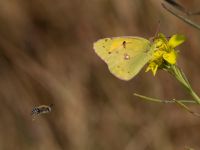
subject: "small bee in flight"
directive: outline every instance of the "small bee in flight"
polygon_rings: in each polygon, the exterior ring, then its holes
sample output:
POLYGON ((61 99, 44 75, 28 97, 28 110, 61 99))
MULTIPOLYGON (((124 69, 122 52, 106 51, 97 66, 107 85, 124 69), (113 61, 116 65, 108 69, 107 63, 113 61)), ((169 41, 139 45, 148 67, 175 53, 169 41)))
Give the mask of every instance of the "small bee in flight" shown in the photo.
POLYGON ((52 108, 53 104, 49 105, 50 106, 46 105, 41 105, 33 108, 31 112, 31 114, 32 116, 44 114, 50 113, 52 110, 52 108))

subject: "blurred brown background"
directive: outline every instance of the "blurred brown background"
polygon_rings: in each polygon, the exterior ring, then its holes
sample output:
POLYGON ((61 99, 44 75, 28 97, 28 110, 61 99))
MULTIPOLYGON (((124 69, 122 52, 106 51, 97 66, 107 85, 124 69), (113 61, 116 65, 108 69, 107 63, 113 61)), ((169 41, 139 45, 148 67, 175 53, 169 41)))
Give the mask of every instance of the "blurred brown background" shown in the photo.
MULTIPOLYGON (((187 36, 187 42, 180 47, 181 53, 178 62, 185 72, 195 90, 200 94, 199 80, 200 32, 179 20, 163 9, 161 5, 162 0, 57 0, 0 0, 0 97, 1 101, 0 108, 0 150, 183 150, 188 146, 199 150, 200 144, 200 119, 191 115, 176 105, 159 104, 141 101, 132 95, 135 92, 149 96, 165 99, 180 98, 191 98, 175 79, 161 70, 154 78, 151 73, 144 73, 144 69, 135 78, 128 82, 119 80, 109 73, 106 64, 97 57, 92 48, 93 42, 100 38, 126 35, 139 36, 148 38, 154 35, 159 19, 161 23, 160 31, 169 36, 175 33, 181 33, 187 36), (34 106, 53 103, 52 113, 38 117, 34 122, 30 113, 34 106)), ((199 10, 200 0, 179 0, 189 10, 199 10)), ((199 16, 194 16, 190 19, 200 23, 199 16)), ((198 107, 192 106, 192 109, 198 111, 198 107)))

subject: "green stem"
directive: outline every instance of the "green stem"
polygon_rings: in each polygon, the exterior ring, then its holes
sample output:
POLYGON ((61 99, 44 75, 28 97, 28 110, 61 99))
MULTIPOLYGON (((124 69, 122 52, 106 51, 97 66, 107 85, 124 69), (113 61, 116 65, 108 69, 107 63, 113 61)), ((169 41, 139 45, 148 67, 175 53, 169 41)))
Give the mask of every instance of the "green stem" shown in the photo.
POLYGON ((144 100, 146 100, 154 102, 163 103, 173 103, 177 102, 184 103, 189 103, 196 104, 196 101, 190 100, 173 100, 175 99, 171 100, 163 100, 149 97, 135 93, 134 92, 134 96, 136 96, 144 100))
POLYGON ((174 76, 186 89, 194 99, 198 105, 199 103, 200 105, 200 97, 195 93, 186 77, 182 70, 175 65, 174 65, 167 71, 174 76))
POLYGON ((152 101, 152 102, 167 103, 175 103, 179 105, 179 106, 183 108, 188 112, 198 117, 200 117, 200 114, 193 111, 187 106, 183 103, 190 103, 197 104, 197 102, 192 100, 174 100, 176 99, 168 100, 162 100, 149 97, 135 93, 134 94, 134 95, 144 100, 152 101))

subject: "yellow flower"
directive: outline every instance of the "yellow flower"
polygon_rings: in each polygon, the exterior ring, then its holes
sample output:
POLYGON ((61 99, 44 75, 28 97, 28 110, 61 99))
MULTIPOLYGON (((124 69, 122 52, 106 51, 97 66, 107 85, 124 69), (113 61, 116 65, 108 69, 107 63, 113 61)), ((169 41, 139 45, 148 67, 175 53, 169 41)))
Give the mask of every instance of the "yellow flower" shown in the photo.
POLYGON ((177 52, 175 49, 175 47, 179 46, 181 44, 185 41, 185 37, 182 35, 180 35, 176 34, 172 36, 169 40, 168 42, 167 38, 161 33, 159 33, 157 38, 154 40, 153 45, 155 45, 155 51, 154 51, 152 59, 149 62, 149 64, 146 70, 147 73, 150 69, 155 77, 155 75, 158 69, 161 69, 165 67, 166 66, 174 65, 176 64, 177 56, 177 52))

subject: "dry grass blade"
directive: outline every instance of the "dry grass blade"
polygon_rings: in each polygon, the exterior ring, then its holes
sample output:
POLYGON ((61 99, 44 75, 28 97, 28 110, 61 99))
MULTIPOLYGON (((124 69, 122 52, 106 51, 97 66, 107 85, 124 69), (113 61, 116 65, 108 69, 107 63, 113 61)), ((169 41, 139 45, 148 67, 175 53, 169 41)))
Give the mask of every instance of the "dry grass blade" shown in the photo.
POLYGON ((200 15, 200 11, 194 12, 189 11, 184 7, 180 4, 173 0, 165 0, 165 2, 166 2, 170 5, 174 7, 176 9, 184 13, 189 16, 200 15))
POLYGON ((185 8, 181 5, 173 0, 165 0, 165 2, 166 2, 177 9, 183 12, 187 12, 185 8))
POLYGON ((200 25, 199 25, 195 23, 189 19, 177 13, 173 10, 168 7, 164 4, 162 3, 163 8, 172 14, 186 23, 199 30, 200 30, 200 25))

